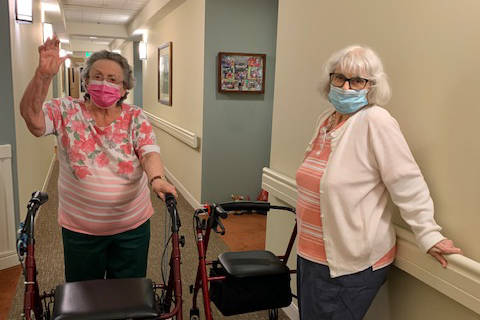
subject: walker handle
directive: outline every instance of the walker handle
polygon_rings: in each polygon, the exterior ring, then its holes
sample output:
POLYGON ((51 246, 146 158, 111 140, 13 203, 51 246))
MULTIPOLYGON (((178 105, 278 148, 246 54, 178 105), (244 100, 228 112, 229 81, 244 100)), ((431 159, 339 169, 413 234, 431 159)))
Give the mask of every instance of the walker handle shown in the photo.
POLYGON ((172 220, 172 231, 173 233, 177 233, 179 231, 181 224, 180 218, 176 208, 177 202, 173 194, 169 193, 165 193, 165 203, 172 220))
POLYGON ((232 202, 226 202, 217 204, 217 208, 219 206, 225 211, 252 211, 264 213, 268 212, 270 209, 270 203, 263 201, 236 201, 232 202))

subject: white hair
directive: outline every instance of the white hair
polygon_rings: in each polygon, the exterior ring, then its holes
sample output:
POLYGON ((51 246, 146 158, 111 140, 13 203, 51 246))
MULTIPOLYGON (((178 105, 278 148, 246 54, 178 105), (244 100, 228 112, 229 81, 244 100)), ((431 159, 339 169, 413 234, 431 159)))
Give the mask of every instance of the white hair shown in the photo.
POLYGON ((383 65, 377 54, 371 49, 365 46, 353 45, 336 52, 328 59, 324 67, 324 73, 321 80, 321 87, 322 95, 328 99, 328 95, 330 88, 330 73, 334 73, 337 68, 342 73, 347 73, 362 77, 366 77, 371 84, 367 97, 369 104, 374 104, 382 106, 386 105, 390 99, 391 95, 391 90, 385 72, 384 74, 383 65))

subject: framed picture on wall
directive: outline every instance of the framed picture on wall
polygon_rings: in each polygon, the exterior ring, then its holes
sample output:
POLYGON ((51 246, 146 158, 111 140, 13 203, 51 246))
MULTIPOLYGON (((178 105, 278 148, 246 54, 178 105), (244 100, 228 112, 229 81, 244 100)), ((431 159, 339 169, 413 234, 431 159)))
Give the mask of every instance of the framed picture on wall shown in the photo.
POLYGON ((167 42, 158 47, 158 101, 165 105, 172 106, 172 42, 167 42))
POLYGON ((218 91, 221 93, 254 93, 263 94, 265 90, 265 78, 266 56, 265 54, 244 53, 220 52, 218 54, 218 91))

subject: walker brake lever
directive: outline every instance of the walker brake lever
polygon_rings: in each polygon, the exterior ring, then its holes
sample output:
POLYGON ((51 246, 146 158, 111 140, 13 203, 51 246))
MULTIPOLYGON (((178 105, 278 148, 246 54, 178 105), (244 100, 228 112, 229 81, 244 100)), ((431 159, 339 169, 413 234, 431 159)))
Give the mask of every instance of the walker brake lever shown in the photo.
POLYGON ((216 218, 214 223, 212 227, 213 231, 218 234, 223 235, 225 234, 225 228, 221 221, 221 219, 216 218), (218 227, 220 227, 220 230, 218 230, 218 227))

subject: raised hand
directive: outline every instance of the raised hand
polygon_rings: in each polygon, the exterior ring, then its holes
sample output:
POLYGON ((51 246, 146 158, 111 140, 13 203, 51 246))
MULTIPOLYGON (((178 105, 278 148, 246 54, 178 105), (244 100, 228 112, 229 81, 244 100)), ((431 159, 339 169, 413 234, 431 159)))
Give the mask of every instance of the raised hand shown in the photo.
POLYGON ((52 78, 58 72, 60 65, 69 57, 60 57, 59 52, 60 54, 59 44, 60 42, 55 35, 52 39, 48 38, 43 45, 38 47, 39 55, 39 64, 37 68, 37 72, 43 77, 48 78, 52 78))

